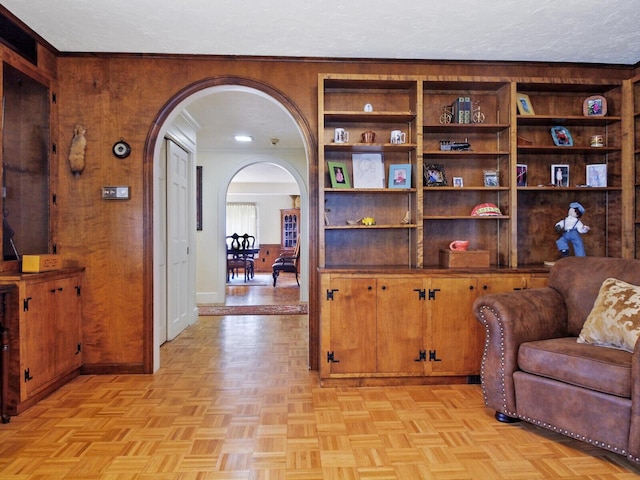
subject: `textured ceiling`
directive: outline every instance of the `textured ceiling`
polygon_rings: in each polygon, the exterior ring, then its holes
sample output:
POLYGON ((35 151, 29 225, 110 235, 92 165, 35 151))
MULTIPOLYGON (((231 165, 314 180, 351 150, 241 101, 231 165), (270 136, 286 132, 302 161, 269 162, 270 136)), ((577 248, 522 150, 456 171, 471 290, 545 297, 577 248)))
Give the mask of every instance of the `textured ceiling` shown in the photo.
POLYGON ((484 0, 406 0, 393 2, 381 0, 244 0, 2 0, 3 5, 61 52, 113 52, 369 58, 575 62, 634 64, 640 60, 640 0, 484 0))

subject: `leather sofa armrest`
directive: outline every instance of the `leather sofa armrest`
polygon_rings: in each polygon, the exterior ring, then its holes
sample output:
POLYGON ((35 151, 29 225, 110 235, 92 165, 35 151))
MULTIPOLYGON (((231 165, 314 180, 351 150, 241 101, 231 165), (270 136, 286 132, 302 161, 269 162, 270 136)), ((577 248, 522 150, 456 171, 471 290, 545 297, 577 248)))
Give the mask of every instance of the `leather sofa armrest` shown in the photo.
POLYGON ((634 350, 632 354, 631 389, 631 419, 628 457, 635 462, 640 462, 640 342, 636 342, 634 350))
POLYGON ((486 405, 510 417, 517 417, 513 376, 513 372, 518 370, 517 358, 520 344, 525 342, 566 336, 567 310, 563 297, 558 291, 549 287, 485 295, 476 299, 473 308, 475 316, 485 327, 486 337, 481 368, 482 386, 486 405))

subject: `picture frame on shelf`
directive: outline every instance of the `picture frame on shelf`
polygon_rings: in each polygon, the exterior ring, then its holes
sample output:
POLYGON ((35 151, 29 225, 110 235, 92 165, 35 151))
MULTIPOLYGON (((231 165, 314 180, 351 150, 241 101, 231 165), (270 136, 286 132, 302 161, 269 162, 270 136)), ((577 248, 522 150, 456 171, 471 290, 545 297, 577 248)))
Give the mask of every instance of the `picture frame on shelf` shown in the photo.
POLYGON ((517 107, 519 115, 535 115, 535 113, 530 99, 528 95, 523 93, 516 93, 517 101, 517 107))
POLYGON ((432 187, 439 186, 447 186, 447 183, 444 165, 440 164, 424 164, 423 169, 423 180, 424 186, 432 187))
POLYGON ((364 153, 360 154, 352 154, 353 188, 384 188, 385 184, 385 169, 382 154, 378 153, 364 153))
POLYGON ((516 182, 518 187, 525 187, 528 185, 527 182, 527 170, 528 168, 526 164, 517 164, 516 167, 516 182))
POLYGON ((551 164, 551 184, 557 187, 569 187, 569 165, 563 164, 551 164))
POLYGON ((486 170, 483 172, 484 182, 484 186, 487 187, 498 187, 499 185, 499 179, 498 172, 495 170, 486 170))
POLYGON ((566 127, 562 126, 555 126, 551 128, 551 133, 553 141, 556 146, 567 147, 573 146, 573 139, 570 132, 566 127))
POLYGON ((345 163, 337 162, 327 162, 331 183, 332 188, 339 188, 350 189, 351 187, 348 171, 345 163))
POLYGON ((463 177, 453 177, 453 186, 459 188, 463 187, 464 185, 463 177))
POLYGON ((406 189, 411 187, 411 164, 394 164, 389 166, 389 177, 388 188, 399 188, 406 189))
POLYGON ((586 166, 586 185, 589 187, 607 187, 607 164, 590 164, 586 166))
POLYGON ((583 116, 605 116, 607 113, 607 102, 606 98, 600 95, 595 95, 586 98, 583 103, 583 116))

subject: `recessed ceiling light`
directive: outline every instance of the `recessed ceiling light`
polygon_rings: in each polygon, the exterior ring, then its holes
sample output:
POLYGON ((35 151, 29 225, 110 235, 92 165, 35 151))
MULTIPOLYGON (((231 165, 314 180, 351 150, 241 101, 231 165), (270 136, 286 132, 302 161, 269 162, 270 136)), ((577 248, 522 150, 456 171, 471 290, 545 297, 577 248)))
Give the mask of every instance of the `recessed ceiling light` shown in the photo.
POLYGON ((254 139, 250 136, 244 135, 237 135, 234 137, 236 141, 243 142, 252 142, 253 140, 254 139))

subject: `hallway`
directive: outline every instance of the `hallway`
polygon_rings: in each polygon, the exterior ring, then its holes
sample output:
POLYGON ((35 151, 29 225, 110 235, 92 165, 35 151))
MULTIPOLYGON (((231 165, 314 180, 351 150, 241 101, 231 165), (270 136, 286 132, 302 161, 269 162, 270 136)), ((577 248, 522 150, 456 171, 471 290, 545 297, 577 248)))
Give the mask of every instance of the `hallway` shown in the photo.
POLYGON ((366 388, 319 388, 316 372, 307 369, 308 323, 306 315, 248 316, 200 317, 199 321, 161 349, 161 369, 154 375, 82 376, 0 428, 0 478, 19 480, 65 479, 69 480, 280 479, 284 480, 355 479, 625 479, 635 478, 640 469, 619 456, 528 425, 499 425, 484 406, 479 385, 366 388))

